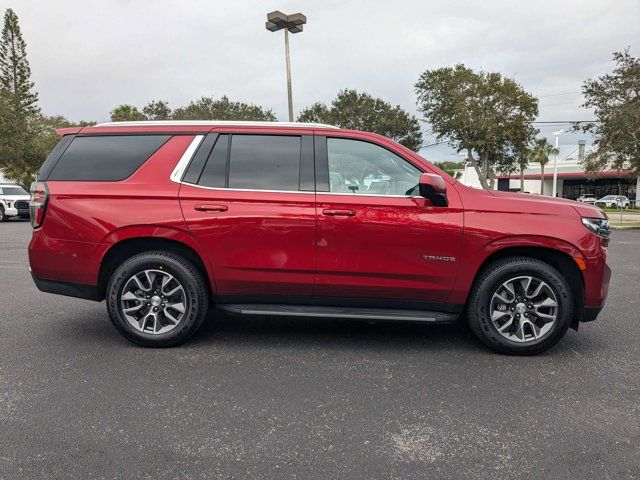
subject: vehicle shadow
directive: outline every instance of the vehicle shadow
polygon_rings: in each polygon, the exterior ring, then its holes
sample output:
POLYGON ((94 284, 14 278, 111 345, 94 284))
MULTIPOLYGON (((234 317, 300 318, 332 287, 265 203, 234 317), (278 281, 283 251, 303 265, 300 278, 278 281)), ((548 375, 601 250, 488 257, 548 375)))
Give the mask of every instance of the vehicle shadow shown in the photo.
POLYGON ((378 349, 419 348, 438 350, 453 349, 475 351, 483 348, 476 340, 466 325, 462 321, 452 324, 431 324, 414 322, 368 321, 358 320, 315 318, 303 318, 272 316, 245 316, 227 313, 215 310, 189 343, 195 345, 202 345, 233 342, 261 345, 268 344, 309 346, 354 347, 378 349))

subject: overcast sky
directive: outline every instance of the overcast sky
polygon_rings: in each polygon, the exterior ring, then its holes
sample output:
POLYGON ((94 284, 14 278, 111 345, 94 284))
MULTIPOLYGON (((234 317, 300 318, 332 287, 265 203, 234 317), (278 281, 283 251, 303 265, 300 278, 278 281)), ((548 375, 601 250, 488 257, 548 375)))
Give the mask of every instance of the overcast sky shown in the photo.
MULTIPOLYGON (((461 62, 472 68, 500 72, 517 80, 540 99, 540 121, 593 119, 592 113, 578 107, 582 102, 580 91, 583 80, 612 70, 611 53, 629 46, 637 56, 640 37, 640 0, 485 1, 383 1, 327 0, 317 1, 225 0, 181 1, 69 0, 11 0, 3 4, 16 10, 28 48, 28 55, 43 111, 48 114, 61 114, 73 120, 108 121, 109 111, 122 102, 142 106, 152 99, 167 99, 173 108, 205 95, 224 96, 273 108, 280 120, 286 120, 286 90, 282 32, 272 33, 264 29, 266 13, 275 9, 289 13, 302 12, 309 18, 303 33, 291 36, 294 112, 316 101, 330 101, 341 88, 357 88, 416 112, 414 85, 422 71, 461 62)), ((425 157, 437 161, 456 157, 446 145, 422 150, 425 157)), ((564 151, 569 152, 580 136, 563 136, 564 151)), ((542 134, 550 135, 551 127, 542 129, 542 134)), ((426 143, 433 141, 427 134, 426 143)))

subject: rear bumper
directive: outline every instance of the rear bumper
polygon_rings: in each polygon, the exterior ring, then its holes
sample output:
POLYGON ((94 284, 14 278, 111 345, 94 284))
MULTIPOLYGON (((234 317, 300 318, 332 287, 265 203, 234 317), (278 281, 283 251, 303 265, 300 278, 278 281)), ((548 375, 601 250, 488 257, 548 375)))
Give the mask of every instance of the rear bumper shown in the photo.
POLYGON ((108 247, 107 245, 79 241, 61 240, 49 237, 40 229, 35 229, 29 247, 29 261, 33 276, 39 279, 48 279, 64 283, 88 285, 97 285, 101 258, 108 247))
POLYGON ((79 298, 97 301, 101 301, 97 286, 68 282, 59 281, 44 279, 35 277, 32 272, 32 277, 38 289, 43 292, 79 298))

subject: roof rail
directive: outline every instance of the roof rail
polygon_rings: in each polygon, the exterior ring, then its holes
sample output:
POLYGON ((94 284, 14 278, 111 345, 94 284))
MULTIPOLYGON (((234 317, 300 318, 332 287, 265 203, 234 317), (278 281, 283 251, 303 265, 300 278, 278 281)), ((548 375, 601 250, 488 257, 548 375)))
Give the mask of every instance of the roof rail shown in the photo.
POLYGON ((315 128, 327 128, 340 129, 333 125, 318 123, 294 122, 247 121, 233 121, 211 120, 167 120, 165 121, 134 121, 112 122, 102 123, 94 126, 98 127, 139 126, 198 126, 202 125, 213 126, 251 126, 274 127, 280 127, 285 128, 292 127, 315 128))

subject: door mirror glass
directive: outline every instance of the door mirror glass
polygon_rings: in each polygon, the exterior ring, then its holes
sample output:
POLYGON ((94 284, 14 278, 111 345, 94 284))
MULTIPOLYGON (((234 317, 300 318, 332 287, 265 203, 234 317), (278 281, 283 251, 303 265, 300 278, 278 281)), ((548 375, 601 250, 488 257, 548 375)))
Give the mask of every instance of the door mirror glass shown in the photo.
POLYGON ((446 194, 446 183, 439 175, 426 173, 422 173, 419 178, 419 192, 421 196, 430 200, 433 206, 437 206, 444 207, 448 206, 448 200, 446 194))

